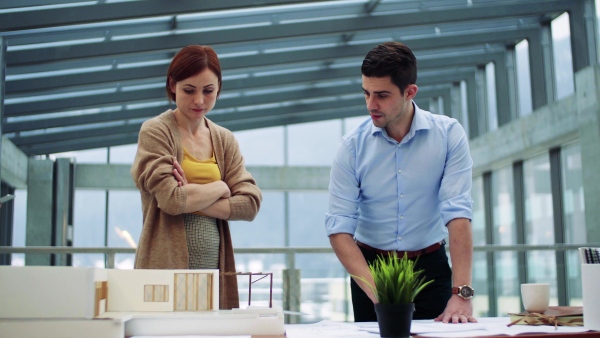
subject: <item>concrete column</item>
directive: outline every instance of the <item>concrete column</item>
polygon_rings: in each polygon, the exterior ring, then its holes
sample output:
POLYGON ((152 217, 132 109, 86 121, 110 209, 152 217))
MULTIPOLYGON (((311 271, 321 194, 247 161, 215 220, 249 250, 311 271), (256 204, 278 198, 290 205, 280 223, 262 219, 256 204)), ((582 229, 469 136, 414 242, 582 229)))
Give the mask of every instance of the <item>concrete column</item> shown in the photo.
POLYGON ((600 168, 600 67, 597 65, 580 70, 575 74, 578 115, 580 122, 580 142, 582 161, 582 172, 584 187, 585 212, 587 232, 587 241, 591 243, 600 243, 600 180, 598 180, 598 175, 600 168))
MULTIPOLYGON (((286 263, 287 269, 283 269, 283 283, 282 287, 283 291, 282 301, 283 309, 293 312, 300 312, 301 296, 301 281, 300 270, 295 268, 295 253, 286 253, 286 263)), ((285 315, 286 323, 295 324, 300 322, 298 314, 285 315)))
MULTIPOLYGON (((28 167, 28 184, 27 203, 26 234, 26 246, 52 246, 53 232, 52 226, 53 220, 53 184, 54 162, 50 160, 42 160, 30 159, 28 167)), ((51 265, 51 254, 26 254, 25 265, 51 265)))
POLYGON ((515 47, 514 45, 507 49, 505 56, 506 60, 505 69, 507 81, 508 109, 508 117, 510 121, 516 120, 519 116, 518 109, 519 104, 518 103, 518 88, 517 79, 516 60, 515 47))
POLYGON ((570 28, 571 36, 571 48, 573 59, 573 71, 576 72, 586 67, 597 63, 598 53, 597 49, 598 45, 597 20, 594 0, 581 0, 572 2, 572 9, 569 13, 570 28))
POLYGON ((539 35, 533 35, 528 39, 529 47, 529 60, 533 110, 537 110, 551 102, 547 98, 553 94, 553 85, 549 85, 548 80, 552 79, 551 74, 547 74, 545 70, 552 69, 547 67, 551 62, 547 59, 549 55, 545 53, 542 43, 542 36, 545 28, 541 28, 539 35))
POLYGON ((511 54, 508 50, 502 57, 494 60, 495 68, 496 103, 497 107, 497 122, 499 127, 508 123, 511 121, 511 103, 509 91, 509 79, 508 74, 509 70, 509 66, 507 58, 507 54, 511 54))
POLYGON ((556 93, 556 79, 554 61, 553 45, 552 34, 550 24, 541 27, 540 33, 542 58, 541 61, 544 70, 546 105, 556 101, 557 96, 556 93))
MULTIPOLYGON (((57 246, 72 246, 73 238, 72 204, 74 191, 73 186, 74 166, 70 158, 60 158, 56 160, 54 167, 54 191, 53 195, 54 201, 53 205, 55 209, 54 213, 53 230, 53 240, 52 245, 57 246)), ((55 255, 54 265, 71 265, 71 255, 55 255)))
POLYGON ((450 96, 451 101, 450 102, 450 110, 447 115, 456 119, 463 125, 465 125, 461 115, 462 109, 462 100, 461 93, 460 82, 456 82, 452 84, 450 96))
POLYGON ((442 102, 441 103, 443 116, 444 115, 452 117, 455 113, 452 110, 453 106, 452 105, 452 93, 453 87, 452 87, 444 93, 441 97, 442 102))
POLYGON ((469 76, 466 80, 467 101, 467 105, 468 127, 469 134, 468 135, 469 139, 474 139, 481 135, 478 127, 479 123, 478 104, 477 86, 475 77, 475 73, 473 73, 473 76, 469 76))

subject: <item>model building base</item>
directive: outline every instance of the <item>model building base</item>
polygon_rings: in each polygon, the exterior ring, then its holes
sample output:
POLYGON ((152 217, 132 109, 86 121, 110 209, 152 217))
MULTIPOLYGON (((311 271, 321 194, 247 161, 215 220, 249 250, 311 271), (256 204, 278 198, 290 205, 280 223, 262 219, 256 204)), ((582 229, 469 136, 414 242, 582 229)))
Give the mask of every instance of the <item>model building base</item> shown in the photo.
POLYGON ((15 267, 1 266, 0 271, 0 299, 11 306, 0 306, 0 333, 2 338, 42 337, 49 338, 81 337, 92 338, 122 338, 126 336, 203 335, 284 335, 284 312, 279 308, 250 307, 246 309, 218 310, 219 270, 117 270, 90 268, 58 267, 15 267))
POLYGON ((42 337, 47 338, 79 338, 83 337, 90 338, 124 338, 125 326, 125 322, 120 319, 58 319, 0 319, 0 337, 5 338, 42 337))
MULTIPOLYGON (((125 322, 125 336, 170 336, 201 335, 284 335, 284 322, 283 313, 280 309, 268 308, 250 308, 246 309, 220 310, 215 312, 175 313, 132 313, 130 318, 125 322)), ((115 313, 104 313, 102 317, 118 318, 121 314, 115 313)))

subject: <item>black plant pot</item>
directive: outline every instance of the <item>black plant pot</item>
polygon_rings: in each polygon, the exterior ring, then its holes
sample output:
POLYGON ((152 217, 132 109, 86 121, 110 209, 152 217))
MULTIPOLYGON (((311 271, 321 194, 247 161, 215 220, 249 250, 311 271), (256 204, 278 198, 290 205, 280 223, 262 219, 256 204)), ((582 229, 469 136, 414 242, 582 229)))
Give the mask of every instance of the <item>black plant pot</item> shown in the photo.
POLYGON ((414 303, 396 304, 382 304, 378 303, 374 305, 380 331, 380 336, 386 338, 401 338, 410 337, 410 333, 412 318, 414 310, 414 303))

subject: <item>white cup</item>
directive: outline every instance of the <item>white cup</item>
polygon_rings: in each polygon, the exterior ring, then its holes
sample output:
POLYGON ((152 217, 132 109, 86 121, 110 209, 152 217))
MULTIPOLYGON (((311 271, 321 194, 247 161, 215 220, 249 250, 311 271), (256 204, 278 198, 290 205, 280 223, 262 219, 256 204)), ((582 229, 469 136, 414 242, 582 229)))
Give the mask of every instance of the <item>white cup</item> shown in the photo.
POLYGON ((521 294, 523 305, 525 310, 529 312, 543 313, 548 309, 549 305, 550 289, 550 285, 547 283, 526 283, 521 285, 521 294))

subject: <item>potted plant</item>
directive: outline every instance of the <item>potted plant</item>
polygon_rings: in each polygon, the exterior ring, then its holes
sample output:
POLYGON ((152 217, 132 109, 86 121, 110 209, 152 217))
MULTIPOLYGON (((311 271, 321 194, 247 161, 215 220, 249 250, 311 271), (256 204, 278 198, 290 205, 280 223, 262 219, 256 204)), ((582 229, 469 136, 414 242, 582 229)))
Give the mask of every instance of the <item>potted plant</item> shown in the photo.
POLYGON ((427 286, 433 282, 433 280, 426 281, 422 270, 415 271, 415 265, 418 260, 410 260, 406 255, 401 258, 391 254, 388 256, 379 256, 376 261, 369 265, 369 269, 374 281, 375 285, 371 285, 364 277, 353 276, 365 282, 372 290, 377 300, 375 307, 381 337, 409 337, 413 312, 414 312, 414 298, 427 286))

